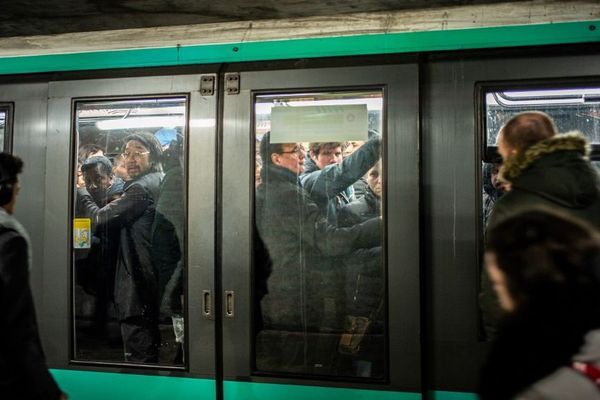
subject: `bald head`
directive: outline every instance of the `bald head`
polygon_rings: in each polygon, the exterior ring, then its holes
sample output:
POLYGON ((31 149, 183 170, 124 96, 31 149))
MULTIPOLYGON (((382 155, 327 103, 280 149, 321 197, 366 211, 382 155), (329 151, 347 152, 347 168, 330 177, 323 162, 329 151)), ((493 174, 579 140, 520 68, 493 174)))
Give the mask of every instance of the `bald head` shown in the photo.
POLYGON ((498 136, 498 141, 499 151, 504 159, 511 154, 515 154, 524 152, 530 147, 539 142, 554 136, 558 133, 553 121, 550 116, 542 112, 534 111, 517 114, 508 121, 501 129, 498 136))

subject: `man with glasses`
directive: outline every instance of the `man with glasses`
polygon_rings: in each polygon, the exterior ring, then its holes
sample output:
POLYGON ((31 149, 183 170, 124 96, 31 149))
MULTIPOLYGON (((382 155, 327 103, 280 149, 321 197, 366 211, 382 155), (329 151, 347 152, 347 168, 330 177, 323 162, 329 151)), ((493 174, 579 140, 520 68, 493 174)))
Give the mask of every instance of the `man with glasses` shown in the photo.
POLYGON ((256 306, 262 309, 258 312, 262 319, 262 331, 257 334, 257 367, 264 371, 330 373, 336 355, 322 349, 338 340, 338 335, 322 331, 330 329, 336 322, 324 320, 328 305, 323 303, 323 293, 329 283, 321 275, 332 267, 331 258, 351 253, 355 249, 372 247, 381 244, 381 218, 375 218, 348 228, 338 228, 328 223, 316 204, 298 182, 298 176, 304 171, 305 151, 299 143, 270 143, 270 133, 266 133, 260 144, 263 165, 261 182, 256 191, 256 228, 258 233, 257 246, 264 248, 264 252, 256 251, 255 274, 258 299, 256 306))
POLYGON ((310 150, 306 159, 306 168, 300 179, 302 185, 312 199, 318 206, 331 224, 337 224, 337 216, 338 210, 355 199, 352 185, 363 177, 370 168, 374 166, 379 159, 380 155, 381 136, 374 131, 369 131, 370 138, 367 142, 346 158, 343 158, 343 143, 336 142, 316 143, 311 143, 309 147, 310 150))
POLYGON ((78 189, 78 194, 92 219, 94 230, 117 227, 119 231, 119 247, 114 286, 114 300, 121 326, 121 331, 125 352, 125 361, 149 363, 157 363, 160 338, 158 327, 158 280, 153 266, 151 236, 160 185, 163 176, 161 164, 162 148, 159 142, 151 133, 142 132, 126 136, 122 154, 129 179, 125 184, 122 196, 100 208, 85 188, 78 189))

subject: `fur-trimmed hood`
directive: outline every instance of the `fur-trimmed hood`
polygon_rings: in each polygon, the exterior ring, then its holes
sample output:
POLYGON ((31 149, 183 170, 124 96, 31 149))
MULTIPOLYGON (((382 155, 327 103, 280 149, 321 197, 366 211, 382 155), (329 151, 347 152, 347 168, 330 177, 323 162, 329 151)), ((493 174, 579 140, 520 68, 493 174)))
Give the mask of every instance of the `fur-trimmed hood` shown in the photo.
POLYGON ((510 158, 505 162, 500 171, 501 179, 510 183, 512 190, 519 190, 534 193, 551 201, 556 204, 566 208, 575 209, 585 208, 600 198, 600 185, 597 172, 588 160, 590 149, 587 139, 577 132, 571 132, 544 140, 532 146, 523 153, 510 158))
POLYGON ((587 140, 579 131, 573 131, 565 134, 559 135, 543 140, 532 146, 523 153, 510 158, 505 161, 501 168, 499 178, 506 182, 511 183, 518 177, 532 164, 544 155, 561 151, 575 151, 579 153, 587 159, 589 156, 591 149, 587 140))

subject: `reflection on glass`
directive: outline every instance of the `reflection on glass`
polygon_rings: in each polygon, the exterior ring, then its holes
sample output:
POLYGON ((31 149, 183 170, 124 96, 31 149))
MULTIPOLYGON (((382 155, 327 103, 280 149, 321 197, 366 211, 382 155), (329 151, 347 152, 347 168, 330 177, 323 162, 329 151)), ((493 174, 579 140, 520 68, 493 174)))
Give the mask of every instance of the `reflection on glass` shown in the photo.
POLYGON ((184 141, 186 126, 186 97, 113 101, 77 102, 75 112, 78 149, 75 184, 76 195, 73 226, 74 291, 74 354, 76 360, 174 365, 183 365, 184 322, 183 304, 185 193, 184 176, 185 154, 184 141))
POLYGON ((0 108, 0 150, 1 152, 4 148, 5 135, 7 128, 6 126, 7 122, 8 111, 5 109, 0 108))
POLYGON ((383 165, 380 158, 383 99, 381 91, 256 96, 255 102, 256 165, 254 280, 255 322, 255 369, 264 372, 381 379, 385 376, 385 280, 382 253, 382 225, 383 165))
POLYGON ((515 114, 527 111, 542 111, 551 116, 554 120, 559 132, 564 133, 575 130, 581 131, 592 143, 600 144, 600 87, 595 87, 583 88, 531 90, 494 92, 486 93, 487 131, 487 145, 495 145, 499 129, 515 114))

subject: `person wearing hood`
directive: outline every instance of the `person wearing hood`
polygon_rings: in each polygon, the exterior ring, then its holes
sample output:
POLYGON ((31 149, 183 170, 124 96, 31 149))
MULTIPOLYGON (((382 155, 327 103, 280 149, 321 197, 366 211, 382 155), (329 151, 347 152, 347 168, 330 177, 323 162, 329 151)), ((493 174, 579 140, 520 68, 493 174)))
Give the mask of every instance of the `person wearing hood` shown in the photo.
POLYGON ((13 215, 20 184, 18 179, 23 167, 23 160, 6 153, 0 153, 0 328, 0 391, 0 399, 31 399, 66 400, 67 396, 62 393, 47 368, 38 330, 33 299, 29 282, 29 275, 32 264, 31 245, 27 231, 13 215))
POLYGON ((114 292, 114 301, 120 322, 126 362, 157 363, 160 338, 158 327, 158 279, 154 264, 151 237, 160 185, 163 176, 161 164, 162 148, 159 142, 151 133, 141 132, 126 136, 121 155, 125 162, 129 179, 124 185, 122 195, 103 207, 98 206, 86 188, 78 188, 78 195, 92 220, 93 230, 117 228, 119 232, 119 248, 115 273, 114 292))
POLYGON ((305 168, 300 178, 301 184, 312 200, 316 203, 323 214, 331 224, 337 225, 337 212, 342 207, 355 199, 352 185, 363 177, 372 166, 380 159, 381 136, 377 132, 370 130, 367 142, 346 158, 343 158, 343 143, 334 142, 320 143, 310 143, 309 152, 305 160, 305 168))
POLYGON ((566 400, 573 399, 600 400, 600 266, 600 233, 588 224, 565 213, 545 207, 537 207, 524 210, 492 226, 488 232, 485 254, 486 267, 498 297, 501 311, 498 334, 480 374, 479 396, 483 400, 566 400))
MULTIPOLYGON (((534 206, 544 206, 564 211, 587 222, 600 230, 600 181, 597 172, 588 159, 589 151, 587 140, 579 133, 559 134, 553 121, 546 113, 532 111, 518 114, 510 119, 501 129, 498 135, 498 150, 504 162, 500 170, 500 179, 505 183, 507 190, 496 203, 488 221, 488 229, 524 209, 534 206)), ((481 277, 480 304, 485 332, 488 339, 494 339, 499 309, 497 299, 492 290, 489 276, 484 268, 481 277)))

